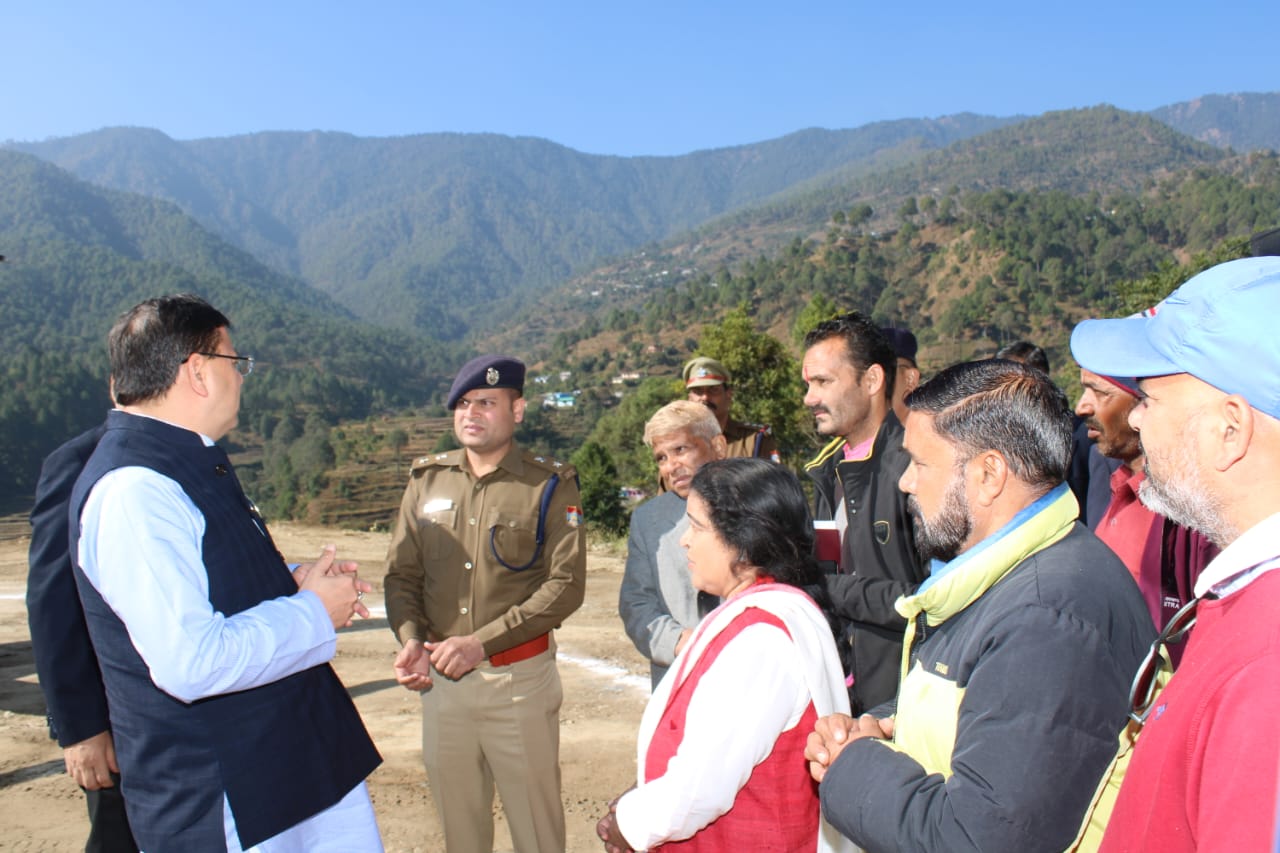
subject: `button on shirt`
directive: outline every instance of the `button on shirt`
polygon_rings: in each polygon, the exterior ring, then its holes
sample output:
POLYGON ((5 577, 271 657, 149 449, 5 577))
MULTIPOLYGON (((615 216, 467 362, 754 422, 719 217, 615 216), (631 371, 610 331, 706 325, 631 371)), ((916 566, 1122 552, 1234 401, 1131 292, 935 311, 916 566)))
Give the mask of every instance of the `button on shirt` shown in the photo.
POLYGON ((585 583, 585 550, 576 473, 570 466, 525 452, 514 444, 495 470, 479 478, 472 473, 464 450, 432 455, 416 461, 401 505, 389 551, 385 587, 389 622, 402 643, 412 638, 425 641, 475 634, 488 657, 557 628, 582 602, 585 583), (545 541, 541 554, 527 569, 514 572, 534 557, 540 504, 545 486, 553 474, 559 477, 545 517, 545 541))

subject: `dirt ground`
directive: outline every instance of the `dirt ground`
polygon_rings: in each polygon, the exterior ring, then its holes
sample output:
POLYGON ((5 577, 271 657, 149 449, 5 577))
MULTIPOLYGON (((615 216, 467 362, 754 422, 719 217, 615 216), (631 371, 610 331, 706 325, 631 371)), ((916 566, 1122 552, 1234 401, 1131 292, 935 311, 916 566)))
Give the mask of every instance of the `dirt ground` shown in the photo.
MULTIPOLYGON (((609 799, 633 783, 635 734, 648 692, 648 668, 624 634, 615 609, 623 562, 617 555, 594 550, 589 556, 586 603, 557 633, 565 698, 561 713, 563 794, 570 851, 600 851, 593 827, 609 799)), ((299 561, 313 559, 324 542, 337 543, 339 557, 361 562, 361 576, 375 583, 375 592, 366 598, 375 616, 341 632, 334 667, 349 689, 385 761, 368 781, 387 851, 442 851, 443 842, 421 760, 420 700, 394 683, 391 666, 397 646, 382 611, 381 578, 389 535, 277 524, 271 530, 286 558, 299 561)), ((34 670, 24 599, 28 540, 24 526, 10 518, 0 525, 0 849, 16 851, 69 851, 83 849, 88 826, 82 793, 64 772, 60 749, 47 736, 43 702, 34 670)), ((495 804, 496 850, 512 849, 499 804, 495 804)))

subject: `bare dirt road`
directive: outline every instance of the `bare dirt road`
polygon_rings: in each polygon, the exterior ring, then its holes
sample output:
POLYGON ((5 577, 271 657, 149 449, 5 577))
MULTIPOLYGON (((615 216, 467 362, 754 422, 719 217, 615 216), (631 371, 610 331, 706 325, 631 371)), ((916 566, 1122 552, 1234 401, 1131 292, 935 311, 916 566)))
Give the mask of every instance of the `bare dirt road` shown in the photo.
MULTIPOLYGON (((617 555, 594 551, 589 556, 586 604, 557 633, 565 698, 561 714, 563 791, 570 851, 601 851, 593 826, 610 799, 633 782, 635 732, 649 691, 647 666, 624 635, 615 609, 623 562, 617 555)), ((361 575, 375 583, 375 593, 366 597, 376 616, 341 632, 334 666, 353 697, 385 761, 368 780, 387 851, 443 851, 443 843, 421 761, 420 699, 394 683, 391 665, 397 646, 382 611, 381 580, 388 535, 277 524, 271 530, 287 559, 312 560, 325 542, 337 543, 339 557, 360 561, 361 575)), ((83 849, 87 827, 82 794, 64 772, 60 749, 47 737, 43 703, 34 670, 24 601, 27 541, 25 526, 10 519, 0 526, 0 849, 16 851, 70 851, 83 849)), ((498 851, 511 849, 499 807, 495 807, 498 851)))

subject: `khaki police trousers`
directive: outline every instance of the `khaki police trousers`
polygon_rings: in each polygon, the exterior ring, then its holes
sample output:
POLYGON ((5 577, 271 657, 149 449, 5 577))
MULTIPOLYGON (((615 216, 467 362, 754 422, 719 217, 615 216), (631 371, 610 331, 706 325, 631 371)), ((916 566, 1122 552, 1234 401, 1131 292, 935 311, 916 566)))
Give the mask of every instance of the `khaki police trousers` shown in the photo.
POLYGON ((492 853, 494 832, 492 810, 495 783, 504 809, 516 853, 564 853, 566 840, 559 760, 559 712, 563 695, 552 642, 548 651, 507 666, 493 667, 487 660, 456 682, 433 672, 433 686, 423 693, 423 756, 429 782, 445 834, 447 853, 492 853))

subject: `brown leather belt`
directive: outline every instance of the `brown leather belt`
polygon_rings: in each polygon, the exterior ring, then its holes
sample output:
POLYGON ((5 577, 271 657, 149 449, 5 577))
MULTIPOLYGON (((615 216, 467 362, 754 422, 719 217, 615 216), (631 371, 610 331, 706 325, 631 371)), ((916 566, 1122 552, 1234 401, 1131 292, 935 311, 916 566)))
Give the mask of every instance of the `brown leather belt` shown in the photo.
POLYGON ((489 661, 493 666, 504 666, 528 659, 545 651, 549 648, 549 633, 539 636, 506 650, 490 656, 489 661))

